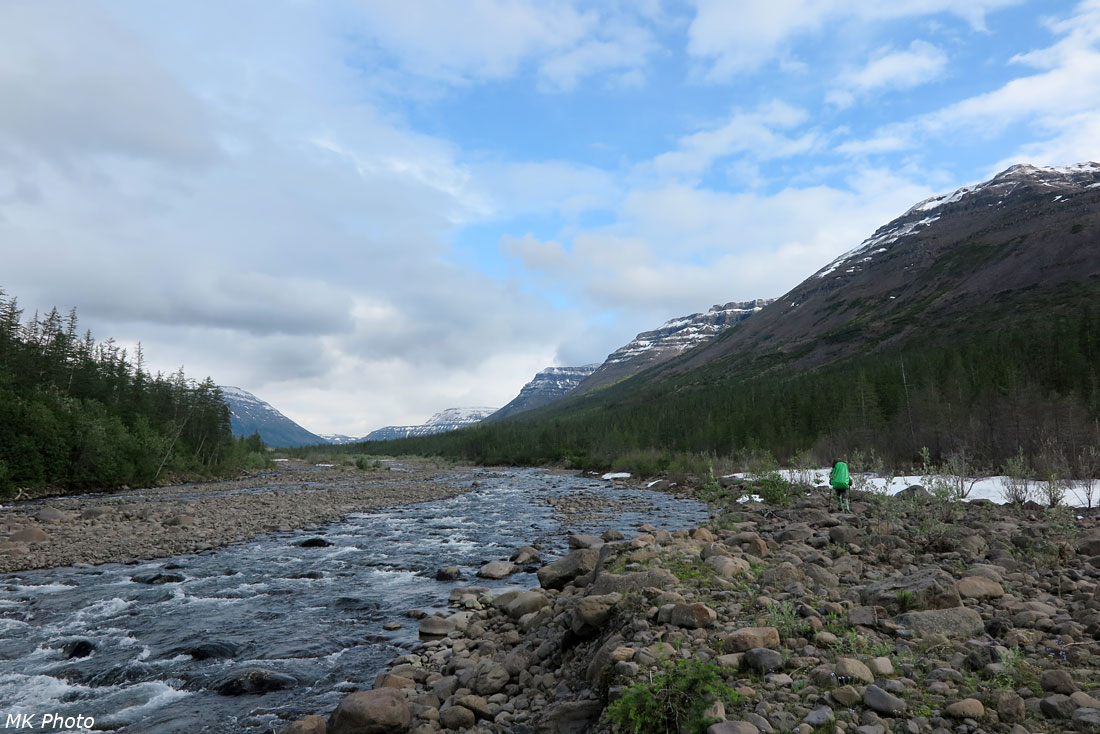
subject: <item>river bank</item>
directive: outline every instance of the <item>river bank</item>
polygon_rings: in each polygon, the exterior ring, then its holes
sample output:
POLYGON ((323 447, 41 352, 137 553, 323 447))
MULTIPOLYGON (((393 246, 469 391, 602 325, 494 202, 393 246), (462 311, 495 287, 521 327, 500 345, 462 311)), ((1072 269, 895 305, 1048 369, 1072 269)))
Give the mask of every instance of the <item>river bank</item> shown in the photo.
POLYGON ((334 710, 300 719, 286 734, 347 734, 354 732, 592 733, 685 731, 730 734, 784 732, 845 734, 1094 731, 1100 729, 1100 532, 1095 515, 973 503, 942 503, 915 489, 899 497, 869 497, 853 504, 854 514, 839 514, 823 496, 805 496, 786 508, 754 503, 731 507, 709 526, 664 532, 651 526, 570 538, 572 553, 539 569, 537 586, 496 595, 476 587, 452 594, 453 612, 421 621, 422 647, 397 656, 370 689, 347 695, 334 710))
POLYGON ((31 569, 152 559, 212 549, 253 538, 264 533, 319 526, 352 513, 382 507, 442 499, 466 490, 439 480, 442 475, 465 471, 406 461, 369 472, 345 466, 320 466, 289 460, 262 474, 232 480, 52 498, 10 504, 0 508, 0 573, 31 569))

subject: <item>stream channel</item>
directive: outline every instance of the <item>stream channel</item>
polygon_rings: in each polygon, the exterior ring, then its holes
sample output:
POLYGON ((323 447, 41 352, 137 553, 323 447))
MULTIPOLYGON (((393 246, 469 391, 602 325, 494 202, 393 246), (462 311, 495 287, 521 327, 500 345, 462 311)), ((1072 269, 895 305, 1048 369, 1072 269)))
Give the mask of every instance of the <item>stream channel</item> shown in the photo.
MULTIPOLYGON (((207 552, 138 563, 50 569, 0 575, 0 723, 23 714, 40 726, 44 716, 93 718, 95 731, 271 734, 310 712, 327 715, 345 694, 368 687, 392 657, 417 648, 418 623, 405 612, 446 610, 449 592, 456 586, 489 586, 496 591, 539 586, 534 573, 522 572, 499 582, 474 577, 479 566, 491 560, 506 560, 516 547, 541 542, 544 562, 565 553, 567 534, 619 529, 628 535, 644 522, 669 530, 694 527, 708 519, 704 505, 663 493, 614 485, 601 480, 551 474, 535 469, 510 469, 449 476, 445 481, 471 490, 448 499, 358 513, 319 529, 272 534, 207 552), (293 687, 260 694, 226 696, 213 689, 236 672, 254 666, 296 678, 293 687), (594 513, 560 515, 546 500, 577 495, 601 501, 594 513), (464 578, 456 582, 435 581, 436 568, 459 565, 464 578), (132 578, 158 573, 182 576, 182 581, 151 585, 132 578), (301 547, 302 541, 322 536, 330 547, 301 547), (388 631, 383 626, 396 621, 402 628, 388 631)), ((89 728, 46 728, 19 730, 87 732, 89 728)))

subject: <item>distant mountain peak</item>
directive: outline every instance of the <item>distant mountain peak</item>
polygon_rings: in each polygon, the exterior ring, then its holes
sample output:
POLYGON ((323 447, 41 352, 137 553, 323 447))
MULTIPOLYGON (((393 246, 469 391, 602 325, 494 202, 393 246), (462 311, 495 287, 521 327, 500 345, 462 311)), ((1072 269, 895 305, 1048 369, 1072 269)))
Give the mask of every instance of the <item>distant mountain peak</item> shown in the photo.
POLYGON ((327 440, 307 430, 252 393, 235 386, 220 386, 221 392, 230 410, 230 420, 232 433, 237 436, 248 436, 258 432, 267 445, 273 447, 289 447, 327 443, 327 440))
POLYGON ((446 409, 435 414, 424 423, 419 425, 393 426, 387 426, 371 432, 361 440, 366 441, 377 441, 434 434, 453 430, 477 423, 495 412, 497 408, 485 407, 458 407, 446 409))
POLYGON ((496 419, 533 409, 553 402, 574 389, 585 379, 600 367, 599 362, 578 367, 548 367, 536 374, 533 379, 523 386, 516 398, 489 417, 496 419))

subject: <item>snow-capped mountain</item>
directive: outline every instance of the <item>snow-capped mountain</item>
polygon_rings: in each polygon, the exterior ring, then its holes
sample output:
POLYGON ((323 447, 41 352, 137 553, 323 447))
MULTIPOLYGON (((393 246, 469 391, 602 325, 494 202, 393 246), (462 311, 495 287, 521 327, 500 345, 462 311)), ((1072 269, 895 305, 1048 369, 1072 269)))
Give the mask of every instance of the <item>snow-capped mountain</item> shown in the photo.
POLYGON ((578 367, 549 367, 537 373, 532 380, 523 387, 517 397, 492 415, 492 419, 501 418, 545 405, 554 401, 568 393, 599 368, 601 364, 591 364, 578 367))
POLYGON ((450 408, 435 414, 423 424, 408 426, 387 426, 371 432, 361 440, 366 441, 377 441, 434 434, 453 430, 476 423, 496 412, 497 408, 479 407, 465 407, 461 408, 450 408))
POLYGON ((730 327, 750 317, 771 303, 775 299, 757 299, 752 301, 727 303, 713 306, 707 311, 669 320, 657 329, 640 333, 630 342, 609 355, 603 364, 580 384, 576 391, 585 392, 627 378, 651 366, 668 360, 692 348, 708 342, 730 327))
POLYGON ((918 334, 951 333, 963 340, 970 329, 988 328, 988 323, 975 323, 973 313, 1003 302, 1002 315, 1048 312, 1065 289, 1084 287, 1100 277, 1097 225, 1100 220, 1100 163, 1090 162, 1061 167, 1012 166, 987 181, 919 202, 773 303, 739 328, 712 341, 654 375, 656 380, 722 359, 725 372, 770 369, 782 363, 787 368, 803 369, 903 343, 918 334))
POLYGON ((341 444, 347 444, 359 442, 363 439, 341 434, 319 434, 319 437, 323 439, 327 443, 340 445, 341 444))
POLYGON ((249 392, 240 388, 231 386, 222 386, 221 391, 230 411, 231 430, 235 436, 248 436, 258 432, 267 445, 275 448, 322 444, 328 442, 323 438, 310 432, 284 415, 268 403, 249 392))

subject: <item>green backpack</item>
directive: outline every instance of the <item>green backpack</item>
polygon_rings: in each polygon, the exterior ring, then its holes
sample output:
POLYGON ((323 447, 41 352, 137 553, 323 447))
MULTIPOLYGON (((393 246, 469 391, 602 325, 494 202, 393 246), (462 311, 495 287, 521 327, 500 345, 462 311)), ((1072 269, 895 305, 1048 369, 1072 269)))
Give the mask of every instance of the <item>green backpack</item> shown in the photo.
POLYGON ((833 469, 830 477, 832 489, 850 489, 850 479, 848 465, 844 462, 838 462, 833 469))

